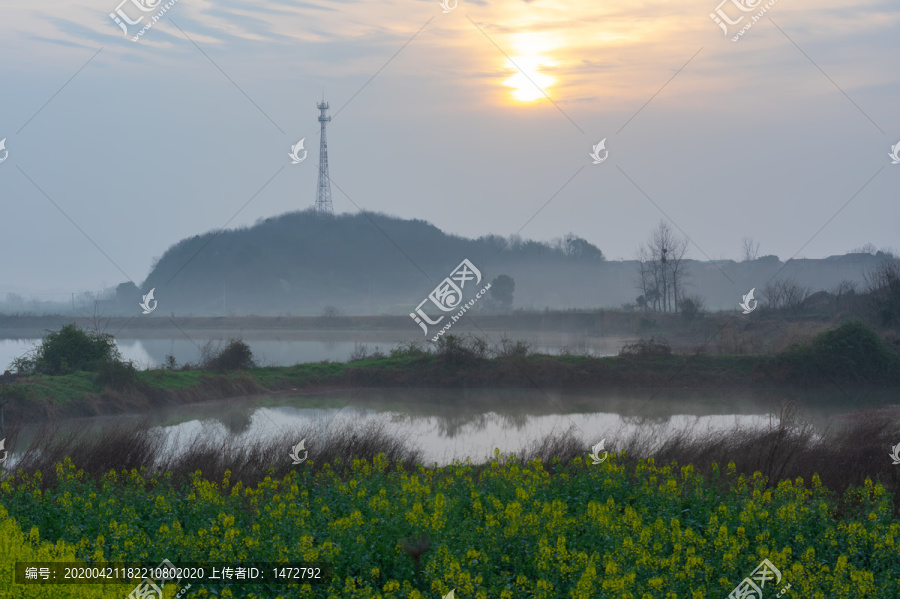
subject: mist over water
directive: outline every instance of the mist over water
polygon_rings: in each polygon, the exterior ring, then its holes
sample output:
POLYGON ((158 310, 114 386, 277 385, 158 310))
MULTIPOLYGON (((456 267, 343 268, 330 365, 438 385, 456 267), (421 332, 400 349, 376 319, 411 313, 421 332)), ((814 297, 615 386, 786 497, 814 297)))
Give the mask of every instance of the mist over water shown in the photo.
MULTIPOLYGON (((605 450, 614 452, 629 439, 648 440, 651 449, 678 435, 698 436, 747 433, 778 426, 781 407, 791 401, 798 409, 798 418, 820 429, 839 424, 854 413, 897 403, 895 391, 873 390, 848 394, 836 390, 792 391, 765 389, 755 391, 660 389, 643 389, 590 391, 518 389, 363 389, 311 395, 271 395, 181 406, 152 413, 148 425, 162 429, 168 437, 168 451, 177 453, 198 435, 226 439, 239 445, 282 434, 295 434, 296 442, 316 431, 336 431, 375 420, 385 424, 387 430, 423 451, 423 463, 444 465, 469 458, 474 464, 486 461, 497 447, 503 453, 514 453, 550 434, 574 433, 586 441, 585 449, 605 438, 605 450)), ((61 430, 71 427, 91 427, 101 434, 104 429, 139 417, 124 416, 75 419, 66 423, 61 430)), ((26 447, 35 429, 23 429, 19 447, 26 447)), ((311 459, 315 459, 315 446, 307 444, 311 459)))

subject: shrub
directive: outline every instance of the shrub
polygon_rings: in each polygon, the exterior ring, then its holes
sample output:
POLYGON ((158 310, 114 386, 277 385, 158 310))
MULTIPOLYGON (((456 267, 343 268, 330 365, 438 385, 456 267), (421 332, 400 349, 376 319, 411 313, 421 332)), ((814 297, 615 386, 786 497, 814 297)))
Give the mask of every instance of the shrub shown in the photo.
POLYGON ((369 357, 367 345, 356 342, 354 344, 354 349, 348 359, 348 362, 356 362, 365 360, 369 357))
POLYGON ((816 378, 826 374, 832 378, 869 382, 900 381, 900 354, 893 350, 871 329, 859 321, 852 321, 820 334, 808 347, 794 345, 775 357, 776 364, 788 366, 805 378, 816 378))
POLYGON ((225 371, 240 370, 256 368, 257 365, 253 357, 252 350, 243 340, 237 339, 230 339, 225 348, 219 351, 211 351, 208 347, 201 351, 204 355, 201 360, 201 367, 206 370, 225 371))
POLYGON ((137 380, 137 370, 132 361, 124 361, 108 359, 101 361, 98 365, 95 381, 100 384, 108 386, 114 389, 122 389, 133 385, 137 380))
POLYGON ((504 336, 494 351, 495 356, 499 358, 506 358, 516 360, 521 360, 527 357, 531 352, 530 344, 524 341, 520 340, 514 342, 504 336))
POLYGON ((444 364, 453 365, 459 365, 470 364, 485 356, 486 348, 486 344, 482 339, 480 343, 475 343, 469 342, 465 339, 455 335, 446 335, 440 337, 436 343, 436 355, 438 360, 444 364))
POLYGON ((705 309, 705 304, 699 296, 694 295, 683 298, 680 305, 681 314, 684 320, 690 322, 702 315, 705 309))
POLYGON ((390 358, 419 358, 429 356, 430 353, 427 349, 423 348, 420 342, 400 342, 396 348, 390 350, 390 358))
POLYGON ((102 363, 122 360, 112 335, 84 331, 74 324, 62 326, 58 331, 48 331, 40 344, 27 355, 15 359, 12 365, 19 374, 28 374, 63 375, 78 371, 96 372, 102 363))
POLYGON ((646 339, 640 339, 633 343, 624 345, 620 352, 620 356, 629 356, 641 358, 649 358, 666 357, 671 355, 671 349, 667 341, 664 337, 652 338, 646 339))

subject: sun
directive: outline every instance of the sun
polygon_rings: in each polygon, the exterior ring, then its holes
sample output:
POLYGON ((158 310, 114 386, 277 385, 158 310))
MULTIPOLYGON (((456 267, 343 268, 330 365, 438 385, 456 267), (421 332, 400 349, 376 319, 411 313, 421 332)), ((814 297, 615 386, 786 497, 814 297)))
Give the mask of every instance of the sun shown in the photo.
POLYGON ((507 62, 506 66, 516 72, 504 81, 504 85, 513 88, 512 97, 519 102, 530 103, 550 95, 549 89, 557 82, 557 78, 541 72, 542 68, 555 66, 555 61, 539 56, 526 56, 512 56, 507 62))

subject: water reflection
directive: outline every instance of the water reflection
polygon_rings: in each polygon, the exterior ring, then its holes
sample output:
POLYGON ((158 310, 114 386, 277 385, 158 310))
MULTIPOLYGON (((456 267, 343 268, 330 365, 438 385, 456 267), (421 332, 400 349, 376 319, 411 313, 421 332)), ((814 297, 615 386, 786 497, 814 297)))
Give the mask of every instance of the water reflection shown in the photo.
MULTIPOLYGON (((312 430, 333 431, 369 420, 383 420, 388 430, 423 450, 425 462, 443 464, 470 458, 477 463, 489 457, 497 447, 503 452, 516 452, 549 434, 576 434, 590 444, 606 438, 606 450, 615 451, 630 439, 641 439, 651 451, 676 434, 704 436, 776 426, 783 402, 792 402, 800 419, 824 426, 836 416, 897 402, 896 390, 859 392, 852 397, 839 390, 793 391, 653 390, 591 391, 515 389, 368 389, 315 395, 274 396, 190 405, 164 410, 150 415, 149 425, 158 427, 172 439, 172 451, 178 451, 181 443, 195 433, 230 436, 240 442, 287 433, 297 436, 297 442, 312 430)), ((67 426, 109 426, 126 417, 75 420, 67 426)), ((308 446, 311 458, 315 456, 315 446, 308 446)), ((23 430, 22 441, 29 435, 23 430)))

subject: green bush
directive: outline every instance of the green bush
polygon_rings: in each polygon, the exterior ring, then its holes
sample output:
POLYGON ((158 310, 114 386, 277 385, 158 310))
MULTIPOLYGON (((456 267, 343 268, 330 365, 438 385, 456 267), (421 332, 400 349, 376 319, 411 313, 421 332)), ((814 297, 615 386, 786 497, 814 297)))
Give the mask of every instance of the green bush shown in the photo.
POLYGON ((137 382, 137 370, 131 361, 124 362, 124 361, 110 359, 101 361, 98 365, 97 373, 95 380, 97 383, 111 387, 115 389, 120 389, 131 386, 137 382))
POLYGON ((251 369, 257 367, 250 347, 243 341, 239 339, 231 339, 226 347, 220 351, 212 354, 202 360, 202 368, 208 370, 225 371, 251 369))
POLYGON ((852 321, 821 334, 808 346, 792 346, 775 358, 777 363, 787 366, 808 378, 816 378, 827 374, 831 378, 864 382, 900 382, 900 354, 890 348, 878 335, 875 331, 858 321, 852 321))
POLYGON ((12 366, 19 374, 33 374, 62 375, 80 371, 96 372, 102 363, 121 361, 121 356, 111 335, 84 331, 73 323, 62 327, 57 331, 48 331, 40 344, 26 356, 14 359, 12 366))
POLYGON ((417 342, 400 342, 396 348, 390 350, 390 358, 423 358, 431 355, 429 351, 422 347, 421 343, 417 342))

